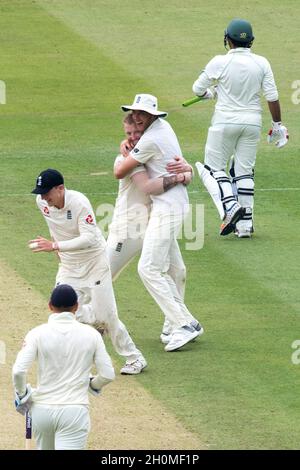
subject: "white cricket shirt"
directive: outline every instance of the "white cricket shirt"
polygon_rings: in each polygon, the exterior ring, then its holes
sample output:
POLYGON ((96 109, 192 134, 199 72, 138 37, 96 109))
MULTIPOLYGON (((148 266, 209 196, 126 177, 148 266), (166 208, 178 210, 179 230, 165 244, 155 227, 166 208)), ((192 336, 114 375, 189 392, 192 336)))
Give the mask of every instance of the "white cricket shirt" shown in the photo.
POLYGON ((78 322, 72 313, 65 312, 50 315, 47 323, 34 328, 26 335, 23 347, 19 353, 13 367, 13 380, 15 388, 19 394, 24 393, 26 386, 26 374, 33 362, 38 360, 38 378, 37 387, 32 396, 32 401, 39 404, 56 405, 70 405, 76 404, 87 405, 89 402, 88 398, 89 376, 92 365, 95 363, 98 375, 93 381, 94 388, 100 388, 107 383, 113 380, 115 376, 113 366, 100 334, 93 327, 78 322))
POLYGON ((207 88, 217 81, 217 92, 218 96, 215 108, 215 113, 212 120, 212 124, 249 124, 261 126, 262 122, 262 109, 260 103, 260 96, 262 92, 267 101, 272 102, 278 100, 278 94, 271 67, 267 59, 261 56, 252 53, 249 48, 238 48, 234 49, 230 49, 226 55, 219 55, 214 57, 207 65, 193 85, 193 92, 199 96, 203 94, 207 88))
MULTIPOLYGON (((138 238, 139 233, 142 237, 143 236, 147 226, 151 207, 151 198, 139 189, 134 183, 131 178, 136 173, 146 171, 144 166, 142 165, 133 169, 133 170, 130 174, 119 180, 119 190, 115 205, 112 221, 109 228, 111 234, 116 235, 118 240, 130 238, 138 238)), ((114 164, 115 165, 125 160, 125 157, 118 155, 114 164)))
MULTIPOLYGON (((145 164, 148 174, 150 178, 156 178, 166 176, 170 176, 166 169, 166 165, 173 160, 175 156, 183 156, 175 133, 169 123, 159 117, 149 126, 141 137, 139 141, 130 154, 134 159, 141 163, 145 164)), ((171 210, 175 212, 182 211, 189 204, 188 194, 185 186, 179 183, 178 185, 162 194, 150 196, 153 202, 153 210, 167 211, 171 210)))
POLYGON ((62 209, 48 206, 47 202, 38 195, 36 199, 37 205, 41 211, 48 226, 52 239, 58 243, 60 260, 64 264, 77 264, 95 259, 95 255, 102 252, 106 247, 106 242, 101 232, 96 223, 96 219, 91 205, 87 197, 79 192, 65 189, 65 203, 62 209))

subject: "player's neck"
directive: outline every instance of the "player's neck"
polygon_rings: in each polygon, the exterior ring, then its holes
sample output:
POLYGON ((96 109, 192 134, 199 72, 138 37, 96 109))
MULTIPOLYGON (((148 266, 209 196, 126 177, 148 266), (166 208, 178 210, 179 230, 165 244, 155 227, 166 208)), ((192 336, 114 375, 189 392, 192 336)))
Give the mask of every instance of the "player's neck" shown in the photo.
POLYGON ((57 203, 56 205, 55 203, 55 207, 58 209, 62 209, 64 207, 65 203, 65 191, 63 191, 57 203))

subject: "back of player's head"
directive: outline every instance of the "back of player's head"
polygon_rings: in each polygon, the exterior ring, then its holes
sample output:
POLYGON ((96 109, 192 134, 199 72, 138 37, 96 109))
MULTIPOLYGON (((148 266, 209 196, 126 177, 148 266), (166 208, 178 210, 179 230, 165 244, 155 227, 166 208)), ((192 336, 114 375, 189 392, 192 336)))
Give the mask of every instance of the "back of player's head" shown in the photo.
POLYGON ((64 284, 60 284, 53 290, 50 299, 50 303, 55 309, 64 310, 70 310, 77 304, 78 300, 77 295, 75 291, 70 285, 64 284))
POLYGON ((242 47, 249 48, 253 44, 254 38, 251 24, 246 20, 236 18, 231 21, 227 27, 224 34, 224 42, 225 46, 228 38, 231 40, 235 47, 242 47))

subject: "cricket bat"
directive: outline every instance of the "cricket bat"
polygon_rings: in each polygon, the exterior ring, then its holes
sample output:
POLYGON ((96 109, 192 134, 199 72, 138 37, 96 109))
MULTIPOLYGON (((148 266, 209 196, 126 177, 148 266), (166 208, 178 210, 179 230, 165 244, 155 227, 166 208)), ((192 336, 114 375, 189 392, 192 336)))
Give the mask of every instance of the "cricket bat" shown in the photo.
POLYGON ((25 417, 25 449, 27 450, 31 450, 32 436, 32 421, 30 413, 27 410, 25 417))
POLYGON ((203 98, 198 96, 196 96, 188 100, 183 103, 182 104, 183 107, 187 107, 193 104, 202 100, 203 100, 203 98))

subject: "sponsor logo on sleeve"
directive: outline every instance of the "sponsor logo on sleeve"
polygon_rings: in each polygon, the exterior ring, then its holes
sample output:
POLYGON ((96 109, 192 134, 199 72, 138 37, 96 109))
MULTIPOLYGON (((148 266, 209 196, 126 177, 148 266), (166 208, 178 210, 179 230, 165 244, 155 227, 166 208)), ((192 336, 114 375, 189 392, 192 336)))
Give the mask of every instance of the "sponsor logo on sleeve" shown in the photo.
POLYGON ((87 222, 85 223, 92 224, 90 225, 94 224, 94 220, 92 215, 90 213, 86 218, 85 220, 87 222))
POLYGON ((50 217, 50 212, 48 207, 46 206, 44 207, 43 207, 42 211, 44 216, 50 217))

